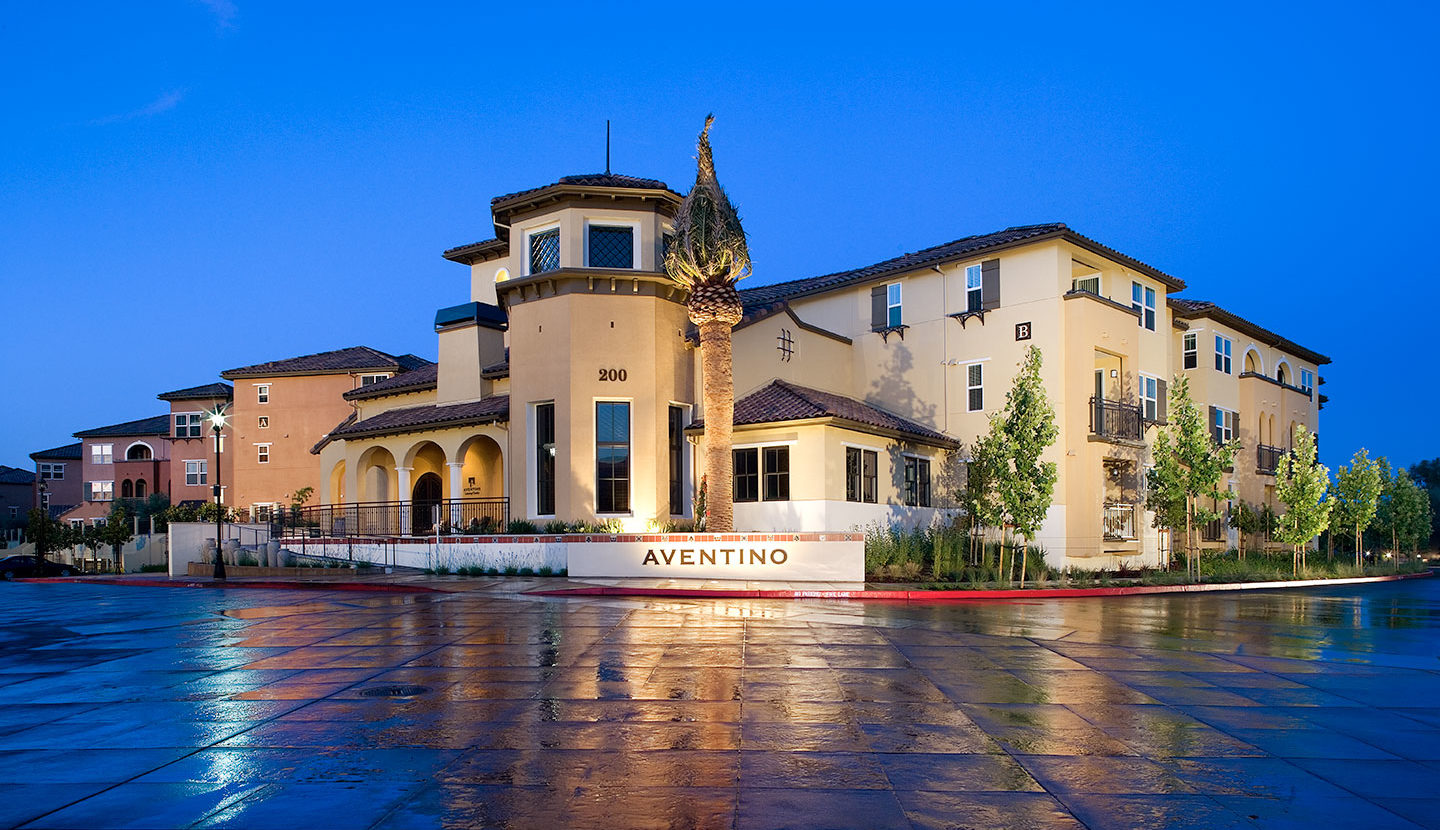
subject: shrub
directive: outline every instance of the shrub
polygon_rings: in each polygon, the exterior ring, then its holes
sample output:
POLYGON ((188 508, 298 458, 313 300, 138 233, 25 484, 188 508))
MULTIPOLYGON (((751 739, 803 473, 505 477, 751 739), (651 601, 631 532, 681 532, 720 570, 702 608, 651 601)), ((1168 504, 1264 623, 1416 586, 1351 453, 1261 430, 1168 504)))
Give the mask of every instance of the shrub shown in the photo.
POLYGON ((258 560, 253 555, 246 553, 241 553, 237 559, 237 565, 242 566, 258 566, 258 560))
POLYGON ((521 567, 518 572, 520 576, 533 576, 533 569, 527 566, 525 567, 521 567))
POLYGON ((486 574, 492 576, 499 575, 500 571, 497 567, 491 566, 486 570, 486 574))
POLYGON ((517 575, 518 571, 515 565, 510 565, 504 569, 503 573, 508 576, 512 576, 517 575))
POLYGON ((150 565, 144 565, 138 570, 142 573, 151 573, 166 572, 169 568, 164 564, 154 564, 150 565))
POLYGON ((525 520, 516 519, 509 522, 506 529, 506 533, 516 535, 530 535, 539 533, 538 527, 532 522, 525 520))
POLYGON ((451 572, 449 567, 444 565, 435 567, 435 575, 447 575, 451 572))
POLYGON ((538 570, 538 575, 544 577, 548 577, 553 575, 553 570, 550 566, 546 565, 547 566, 541 566, 538 570))
POLYGON ((564 534, 569 532, 570 528, 570 524, 564 521, 558 520, 550 520, 544 524, 542 529, 545 534, 564 534))

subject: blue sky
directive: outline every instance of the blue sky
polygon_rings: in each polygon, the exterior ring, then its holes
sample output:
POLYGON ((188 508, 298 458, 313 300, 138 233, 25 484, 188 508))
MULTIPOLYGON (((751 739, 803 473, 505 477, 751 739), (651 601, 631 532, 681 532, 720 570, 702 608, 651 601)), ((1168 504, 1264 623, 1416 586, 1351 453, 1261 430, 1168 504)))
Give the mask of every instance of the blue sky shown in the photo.
POLYGON ((613 120, 613 169, 686 187, 693 176, 693 135, 711 110, 719 173, 747 222, 758 284, 854 267, 965 235, 1055 220, 1188 281, 1186 296, 1212 300, 1334 358, 1325 369, 1322 458, 1334 467, 1362 445, 1401 464, 1440 455, 1425 414, 1440 403, 1429 359, 1436 293, 1436 9, 1416 4, 1131 6, 1048 4, 962 6, 582 4, 315 4, 175 0, 140 4, 13 4, 0 19, 0 76, 5 91, 0 146, 1 463, 30 468, 28 452, 65 443, 73 431, 165 412, 156 393, 215 380, 222 369, 355 344, 434 357, 433 310, 468 299, 468 269, 440 259, 442 249, 491 236, 489 198, 604 166, 604 119, 613 120))

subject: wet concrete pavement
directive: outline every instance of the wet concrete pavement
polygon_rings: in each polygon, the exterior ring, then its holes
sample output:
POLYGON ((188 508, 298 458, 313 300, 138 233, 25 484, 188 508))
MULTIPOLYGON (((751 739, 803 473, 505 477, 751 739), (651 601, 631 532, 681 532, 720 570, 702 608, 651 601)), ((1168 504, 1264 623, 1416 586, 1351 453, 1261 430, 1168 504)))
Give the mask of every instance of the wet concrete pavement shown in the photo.
POLYGON ((812 601, 559 599, 518 596, 514 581, 467 583, 468 593, 410 595, 0 583, 0 825, 39 828, 786 827, 1440 827, 1440 580, 1285 592, 924 606, 812 601))

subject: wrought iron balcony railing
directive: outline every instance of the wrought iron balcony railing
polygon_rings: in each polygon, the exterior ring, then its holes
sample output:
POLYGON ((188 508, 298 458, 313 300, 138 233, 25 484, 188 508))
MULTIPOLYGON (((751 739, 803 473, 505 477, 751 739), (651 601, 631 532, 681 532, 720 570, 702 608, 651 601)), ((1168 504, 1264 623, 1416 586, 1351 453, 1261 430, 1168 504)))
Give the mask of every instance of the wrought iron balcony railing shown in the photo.
POLYGON ((1114 503, 1103 506, 1103 532, 1105 540, 1118 541, 1128 541, 1137 539, 1136 526, 1136 507, 1131 504, 1114 503))
POLYGON ((1277 472, 1281 459, 1287 454, 1287 450, 1283 448, 1260 444, 1257 448, 1257 471, 1262 474, 1273 475, 1277 472))
POLYGON ((1144 422, 1143 410, 1139 405, 1093 397, 1090 400, 1090 433, 1105 440, 1127 440, 1138 441, 1143 440, 1144 422))
POLYGON ((503 497, 314 505, 277 511, 271 522, 275 535, 286 538, 309 537, 381 537, 456 534, 488 534, 504 532, 509 521, 509 499, 503 497))

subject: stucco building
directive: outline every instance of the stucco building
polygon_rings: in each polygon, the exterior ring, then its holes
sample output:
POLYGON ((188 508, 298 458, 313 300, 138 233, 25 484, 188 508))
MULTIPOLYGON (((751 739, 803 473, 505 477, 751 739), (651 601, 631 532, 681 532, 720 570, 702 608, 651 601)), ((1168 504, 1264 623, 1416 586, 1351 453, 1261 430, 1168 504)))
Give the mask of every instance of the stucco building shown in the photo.
POLYGON ((52 516, 58 516, 79 504, 82 499, 81 463, 83 446, 80 441, 33 453, 29 456, 35 464, 35 482, 33 493, 32 505, 48 510, 52 516))
MULTIPOLYGON (((1155 560, 1166 546, 1143 508, 1143 477, 1172 376, 1185 372, 1223 439, 1236 435, 1246 444, 1233 481, 1241 500, 1273 499, 1273 457, 1291 422, 1317 428, 1317 368, 1328 359, 1212 305, 1174 299, 1183 281, 1057 223, 971 236, 857 269, 744 290, 745 318, 734 328, 736 525, 738 530, 843 530, 873 522, 928 523, 951 509, 959 462, 1003 402, 1025 348, 1038 345, 1045 358, 1043 377, 1061 432, 1047 456, 1060 469, 1054 502, 1038 539, 1053 562, 1088 567, 1155 560)), ((531 521, 615 519, 632 531, 693 518, 697 449, 704 441, 701 368, 683 293, 668 280, 661 265, 681 196, 656 180, 604 174, 574 177, 491 201, 495 238, 445 251, 446 258, 469 267, 469 302, 438 311, 439 364, 344 393, 352 407, 318 444, 321 503, 394 503, 406 508, 391 533, 429 533, 437 522, 468 526, 497 509, 531 521)))
POLYGON ((170 493, 170 416, 163 414, 147 418, 75 432, 82 445, 79 469, 82 490, 80 503, 59 517, 74 524, 93 523, 109 515, 116 498, 146 498, 153 493, 170 493))

